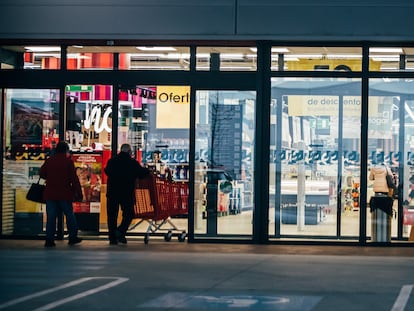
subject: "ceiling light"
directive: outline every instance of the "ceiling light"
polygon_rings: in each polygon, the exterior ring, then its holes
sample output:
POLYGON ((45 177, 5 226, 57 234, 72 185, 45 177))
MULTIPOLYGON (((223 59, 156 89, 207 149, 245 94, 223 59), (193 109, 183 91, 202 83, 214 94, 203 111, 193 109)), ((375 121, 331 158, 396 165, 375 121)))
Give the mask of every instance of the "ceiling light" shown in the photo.
POLYGON ((60 51, 60 47, 58 46, 28 46, 24 49, 28 52, 55 52, 60 51))
POLYGON ((369 51, 373 53, 401 53, 403 52, 402 48, 370 48, 369 51))
POLYGON ((176 49, 172 47, 164 47, 161 46, 157 47, 135 47, 139 50, 144 51, 176 51, 176 49))
POLYGON ((160 53, 158 54, 153 54, 155 53, 150 54, 140 53, 134 53, 129 55, 133 58, 141 58, 145 59, 152 58, 161 58, 165 57, 165 55, 160 53))
POLYGON ((210 58, 210 54, 208 53, 197 53, 196 56, 198 58, 210 58))
MULTIPOLYGON (((299 58, 292 56, 287 55, 284 57, 284 61, 299 61, 299 58)), ((272 58, 273 60, 273 57, 272 58)))
POLYGON ((168 53, 166 57, 169 59, 188 59, 190 58, 190 54, 188 53, 168 53))
POLYGON ((392 62, 399 62, 400 58, 399 59, 399 55, 380 55, 376 56, 369 56, 371 57, 373 61, 377 61, 392 62))
POLYGON ((131 66, 130 69, 170 69, 168 70, 175 69, 182 69, 182 67, 181 66, 169 65, 151 65, 153 64, 146 66, 131 66))
POLYGON ((311 59, 321 59, 323 57, 322 54, 292 54, 288 56, 298 58, 311 59))
POLYGON ((329 59, 358 59, 362 58, 362 55, 360 54, 328 54, 326 57, 329 59))
MULTIPOLYGON (((291 51, 287 48, 283 47, 272 47, 271 50, 271 52, 276 53, 287 53, 291 51)), ((249 49, 253 52, 257 52, 257 48, 251 48, 249 49)))
POLYGON ((222 53, 221 55, 220 53, 220 58, 223 59, 241 59, 243 58, 243 54, 241 53, 222 53))
POLYGON ((289 49, 280 47, 281 48, 273 47, 271 48, 271 52, 276 53, 285 53, 290 52, 289 49))

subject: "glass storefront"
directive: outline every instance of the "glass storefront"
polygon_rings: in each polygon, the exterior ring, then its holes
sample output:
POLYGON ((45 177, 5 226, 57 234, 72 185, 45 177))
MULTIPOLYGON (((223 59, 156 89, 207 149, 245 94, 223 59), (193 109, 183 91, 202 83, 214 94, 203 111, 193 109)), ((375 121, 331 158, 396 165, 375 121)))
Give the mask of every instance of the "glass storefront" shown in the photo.
POLYGON ((61 115, 59 108, 59 89, 6 89, 4 100, 4 137, 3 144, 4 148, 3 157, 2 221, 2 235, 22 235, 35 236, 43 232, 43 214, 46 210, 41 204, 26 200, 26 195, 31 183, 39 181, 39 168, 59 140, 59 119, 61 115))
MULTIPOLYGON (((369 91, 368 120, 368 169, 373 170, 380 165, 388 168, 392 174, 395 183, 399 188, 391 210, 391 237, 396 238, 408 238, 412 223, 411 216, 413 212, 412 189, 414 183, 413 172, 413 126, 414 122, 413 107, 414 83, 412 79, 371 79, 369 91)), ((368 179, 367 202, 375 195, 373 185, 374 181, 368 179)), ((367 234, 373 236, 371 218, 368 214, 367 221, 367 234)))
MULTIPOLYGON (((169 221, 182 231, 187 231, 191 240, 242 240, 246 241, 317 240, 375 242, 374 219, 371 200, 375 195, 369 172, 379 164, 389 166, 399 192, 393 201, 389 220, 390 238, 394 241, 408 241, 414 220, 413 196, 414 182, 413 140, 414 108, 414 72, 410 71, 412 47, 322 46, 281 45, 263 42, 255 46, 248 42, 239 46, 204 45, 195 46, 185 42, 181 44, 153 46, 138 44, 128 46, 48 45, 3 45, 1 56, 3 134, 1 235, 40 236, 44 234, 45 206, 25 200, 25 195, 31 183, 38 180, 38 169, 60 139, 69 143, 83 189, 85 201, 73 203, 82 235, 106 235, 106 177, 102 169, 124 142, 132 145, 135 158, 162 178, 168 177, 177 184, 185 185, 187 213, 170 217, 169 221), (265 180, 266 187, 258 187, 265 180)), ((142 236, 149 228, 145 218, 136 217, 129 234, 142 236)))
POLYGON ((359 172, 361 100, 360 91, 362 82, 358 79, 326 79, 272 78, 270 163, 269 198, 269 232, 273 237, 307 235, 325 237, 348 236, 357 237, 359 226, 359 203, 357 193, 359 193, 359 172))
POLYGON ((253 194, 254 172, 253 168, 255 123, 255 111, 256 95, 254 91, 223 91, 210 90, 196 92, 196 117, 194 197, 194 222, 195 232, 198 236, 245 235, 251 237, 252 233, 253 207, 253 194))

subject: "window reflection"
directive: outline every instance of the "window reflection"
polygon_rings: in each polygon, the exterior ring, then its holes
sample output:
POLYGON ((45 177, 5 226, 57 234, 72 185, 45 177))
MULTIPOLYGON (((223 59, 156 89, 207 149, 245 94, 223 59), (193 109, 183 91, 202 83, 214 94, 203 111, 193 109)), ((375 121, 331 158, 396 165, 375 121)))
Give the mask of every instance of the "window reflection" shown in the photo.
POLYGON ((197 91, 196 106, 197 119, 196 132, 195 209, 195 233, 212 237, 221 234, 252 234, 253 192, 254 173, 253 168, 255 109, 255 92, 243 91, 197 91))

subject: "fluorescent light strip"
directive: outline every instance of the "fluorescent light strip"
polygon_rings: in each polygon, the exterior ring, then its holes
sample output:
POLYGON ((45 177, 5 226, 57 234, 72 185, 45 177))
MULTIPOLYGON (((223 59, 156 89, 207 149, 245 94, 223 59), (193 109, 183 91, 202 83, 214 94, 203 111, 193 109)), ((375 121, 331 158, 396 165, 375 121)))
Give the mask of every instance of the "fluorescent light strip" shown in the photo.
MULTIPOLYGON (((271 50, 272 53, 287 53, 291 51, 287 48, 283 47, 272 47, 271 50)), ((251 51, 257 53, 257 48, 250 48, 251 51)))
POLYGON ((243 54, 239 53, 222 53, 221 55, 220 53, 220 58, 223 59, 241 59, 243 58, 243 54))
POLYGON ((61 50, 59 46, 28 46, 24 49, 28 52, 58 52, 61 50))
POLYGON ((362 59, 362 55, 358 54, 328 54, 326 57, 329 59, 362 59))
POLYGON ((176 51, 176 49, 172 47, 161 47, 163 46, 157 47, 148 47, 142 46, 144 47, 138 46, 140 47, 135 47, 139 50, 144 51, 176 51))
POLYGON ((373 61, 386 62, 399 62, 399 58, 398 56, 396 57, 387 57, 381 56, 377 57, 373 56, 374 57, 371 57, 373 61))
MULTIPOLYGON (((323 55, 321 54, 290 54, 289 57, 299 58, 310 59, 322 59, 323 57, 323 55)), ((285 57, 288 56, 287 54, 285 57)))
POLYGON ((384 48, 378 47, 380 48, 370 48, 369 51, 371 53, 377 53, 375 52, 382 53, 401 53, 403 52, 402 48, 384 48))
POLYGON ((146 66, 130 66, 130 69, 182 69, 185 67, 179 66, 170 66, 172 65, 166 66, 161 66, 150 65, 146 66))

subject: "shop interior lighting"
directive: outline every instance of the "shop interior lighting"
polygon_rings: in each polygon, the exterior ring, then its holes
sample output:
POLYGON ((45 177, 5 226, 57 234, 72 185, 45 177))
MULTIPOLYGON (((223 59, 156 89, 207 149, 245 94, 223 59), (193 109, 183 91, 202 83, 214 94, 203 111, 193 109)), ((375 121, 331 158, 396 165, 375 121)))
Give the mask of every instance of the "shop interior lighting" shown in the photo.
POLYGON ((323 55, 321 54, 289 54, 291 55, 287 55, 286 54, 285 59, 287 56, 301 59, 322 59, 323 57, 323 55))
POLYGON ((210 58, 210 54, 208 53, 197 53, 196 56, 198 58, 204 58, 208 59, 210 58))
POLYGON ((381 66, 381 70, 385 71, 390 70, 397 70, 400 69, 396 66, 391 67, 389 66, 381 66))
POLYGON ((243 59, 243 57, 244 57, 242 53, 221 53, 220 56, 221 59, 243 59))
MULTIPOLYGON (((272 53, 287 53, 291 51, 287 48, 283 47, 272 47, 271 50, 272 53)), ((251 51, 257 53, 257 48, 250 48, 251 51)))
MULTIPOLYGON (((292 55, 285 55, 284 58, 285 61, 299 61, 299 58, 292 55)), ((279 58, 277 57, 273 58, 273 57, 272 55, 272 60, 276 60, 279 58)))
POLYGON ((325 56, 329 59, 362 59, 362 55, 360 54, 329 54, 325 56))
POLYGON ((164 65, 156 65, 140 66, 136 65, 138 66, 130 66, 130 69, 140 70, 141 69, 145 70, 146 69, 178 69, 182 69, 182 66, 164 65))
POLYGON ((229 69, 236 70, 254 70, 256 69, 250 66, 221 66, 221 70, 223 71, 224 69, 224 71, 229 69))
POLYGON ((58 46, 28 46, 24 49, 28 52, 58 52, 60 51, 60 47, 58 46))
POLYGON ((150 47, 140 46, 135 48, 139 49, 137 50, 146 51, 176 51, 176 49, 172 47, 150 47))
POLYGON ((69 53, 68 55, 67 53, 67 58, 74 59, 88 59, 91 57, 84 55, 82 55, 78 53, 69 53))
POLYGON ((371 53, 403 53, 403 52, 402 48, 370 48, 369 51, 371 53))
POLYGON ((52 57, 56 58, 60 58, 60 54, 56 53, 36 53, 35 56, 37 58, 48 58, 52 57))
POLYGON ((190 58, 190 54, 188 53, 168 53, 166 56, 166 58, 171 59, 188 59, 190 58))
POLYGON ((151 53, 146 54, 144 53, 134 53, 129 55, 134 58, 141 58, 146 59, 151 58, 156 59, 165 57, 165 55, 161 53, 156 53, 158 54, 153 53, 149 54, 151 53))
POLYGON ((399 62, 400 58, 399 55, 370 55, 370 59, 371 57, 373 61, 386 62, 399 62))

